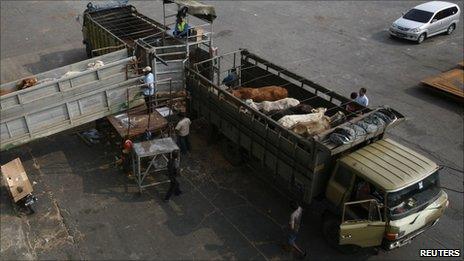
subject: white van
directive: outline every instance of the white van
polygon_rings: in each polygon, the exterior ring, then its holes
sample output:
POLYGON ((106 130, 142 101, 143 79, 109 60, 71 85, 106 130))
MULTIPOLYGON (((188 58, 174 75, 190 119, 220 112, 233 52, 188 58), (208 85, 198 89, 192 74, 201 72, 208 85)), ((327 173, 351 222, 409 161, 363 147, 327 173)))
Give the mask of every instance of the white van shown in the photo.
POLYGON ((394 22, 390 27, 389 32, 391 36, 415 41, 420 44, 427 38, 445 32, 450 35, 455 30, 458 23, 459 22, 460 12, 459 6, 453 3, 438 1, 432 1, 416 6, 394 22))

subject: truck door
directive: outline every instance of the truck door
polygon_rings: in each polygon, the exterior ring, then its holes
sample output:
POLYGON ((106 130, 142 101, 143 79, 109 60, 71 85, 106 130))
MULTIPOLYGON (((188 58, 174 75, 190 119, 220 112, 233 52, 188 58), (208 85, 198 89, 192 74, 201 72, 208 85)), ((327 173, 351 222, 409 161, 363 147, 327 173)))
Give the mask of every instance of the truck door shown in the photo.
POLYGON ((335 167, 332 175, 329 181, 326 191, 326 198, 330 200, 334 205, 338 206, 342 203, 346 201, 351 191, 352 186, 354 181, 354 175, 342 164, 338 163, 335 167))
POLYGON ((383 221, 378 202, 374 199, 357 201, 344 203, 342 222, 340 226, 339 245, 354 245, 362 247, 368 247, 381 245, 385 230, 385 221, 383 221))

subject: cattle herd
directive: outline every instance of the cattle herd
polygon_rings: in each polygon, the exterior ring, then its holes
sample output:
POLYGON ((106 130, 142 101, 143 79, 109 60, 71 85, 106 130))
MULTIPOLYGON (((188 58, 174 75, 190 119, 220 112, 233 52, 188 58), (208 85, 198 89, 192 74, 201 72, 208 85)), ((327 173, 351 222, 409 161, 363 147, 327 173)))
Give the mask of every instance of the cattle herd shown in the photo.
MULTIPOLYGON (((237 98, 243 100, 248 106, 269 116, 283 127, 292 131, 304 137, 311 137, 321 133, 345 121, 346 117, 342 111, 339 111, 330 117, 325 115, 327 108, 314 108, 310 105, 301 103, 297 99, 289 98, 287 89, 279 86, 266 86, 258 88, 249 88, 241 87, 231 91, 231 94, 237 98)), ((246 113, 248 110, 241 110, 246 113)))

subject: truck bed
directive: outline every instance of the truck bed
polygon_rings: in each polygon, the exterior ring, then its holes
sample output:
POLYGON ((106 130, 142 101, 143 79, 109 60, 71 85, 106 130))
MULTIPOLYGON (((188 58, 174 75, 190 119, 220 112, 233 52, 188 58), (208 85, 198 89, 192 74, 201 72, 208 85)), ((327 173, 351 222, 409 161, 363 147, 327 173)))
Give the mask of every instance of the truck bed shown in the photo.
POLYGON ((130 65, 135 57, 128 57, 126 49, 59 68, 32 76, 39 81, 36 85, 20 90, 15 91, 16 85, 20 80, 0 85, 0 90, 9 90, 10 93, 0 96, 0 106, 1 150, 5 149, 81 125, 103 117, 123 110, 128 99, 133 100, 139 92, 138 82, 140 78, 130 72, 130 65), (88 64, 98 61, 103 61, 103 66, 96 68, 88 68, 88 64))

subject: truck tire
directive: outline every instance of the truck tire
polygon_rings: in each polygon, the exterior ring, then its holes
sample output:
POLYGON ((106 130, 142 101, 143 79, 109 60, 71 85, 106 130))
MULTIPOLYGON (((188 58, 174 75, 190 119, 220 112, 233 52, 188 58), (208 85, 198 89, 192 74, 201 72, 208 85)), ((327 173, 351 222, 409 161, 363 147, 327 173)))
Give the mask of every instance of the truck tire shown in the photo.
POLYGON ((86 42, 85 44, 86 52, 88 58, 92 58, 92 48, 90 44, 86 42))
POLYGON ((339 229, 340 225, 339 218, 333 215, 324 215, 323 218, 324 218, 323 229, 323 233, 324 237, 328 244, 342 253, 347 254, 354 254, 360 251, 361 247, 354 245, 339 245, 339 229))
POLYGON ((325 239, 329 245, 335 248, 338 248, 339 244, 339 227, 340 223, 336 217, 332 215, 324 215, 323 218, 323 223, 322 230, 325 239))
POLYGON ((225 138, 225 140, 221 142, 222 150, 224 157, 232 166, 238 166, 242 163, 242 159, 240 149, 238 145, 231 141, 227 138, 225 138))

